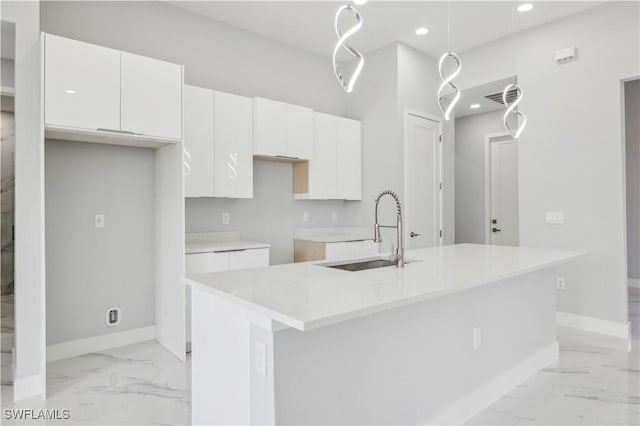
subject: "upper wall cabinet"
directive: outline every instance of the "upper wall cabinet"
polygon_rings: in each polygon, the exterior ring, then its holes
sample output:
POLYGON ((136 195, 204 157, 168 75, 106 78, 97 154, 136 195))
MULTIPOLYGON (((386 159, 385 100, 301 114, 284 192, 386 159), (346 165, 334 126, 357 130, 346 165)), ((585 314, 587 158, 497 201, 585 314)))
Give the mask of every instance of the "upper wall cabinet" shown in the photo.
POLYGON ((252 104, 252 99, 197 87, 184 85, 184 106, 185 124, 184 137, 185 159, 185 197, 253 198, 252 104))
POLYGON ((253 123, 254 135, 254 155, 295 160, 308 160, 312 158, 313 152, 313 111, 308 108, 262 98, 254 98, 253 103, 254 119, 253 123))
POLYGON ((294 199, 334 199, 361 200, 361 122, 337 116, 313 112, 314 129, 313 152, 313 159, 307 162, 294 163, 294 199))
POLYGON ((138 146, 156 147, 182 140, 182 67, 177 65, 61 37, 46 34, 44 58, 45 136, 50 138, 138 146))

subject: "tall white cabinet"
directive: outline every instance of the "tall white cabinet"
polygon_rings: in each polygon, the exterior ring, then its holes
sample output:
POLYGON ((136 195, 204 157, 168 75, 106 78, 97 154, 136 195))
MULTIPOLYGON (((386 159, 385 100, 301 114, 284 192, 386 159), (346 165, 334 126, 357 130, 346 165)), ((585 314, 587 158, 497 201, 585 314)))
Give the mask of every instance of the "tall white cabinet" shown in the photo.
POLYGON ((252 99, 244 97, 192 86, 185 86, 184 110, 185 114, 185 197, 207 197, 252 198, 253 192, 252 99))
POLYGON ((313 159, 307 163, 294 163, 294 198, 311 200, 334 199, 361 200, 361 125, 359 121, 322 113, 314 112, 313 117, 314 126, 313 159))
POLYGON ((174 143, 182 139, 182 66, 49 34, 45 34, 44 86, 45 94, 45 133, 48 138, 138 146, 158 147, 168 143, 174 143))

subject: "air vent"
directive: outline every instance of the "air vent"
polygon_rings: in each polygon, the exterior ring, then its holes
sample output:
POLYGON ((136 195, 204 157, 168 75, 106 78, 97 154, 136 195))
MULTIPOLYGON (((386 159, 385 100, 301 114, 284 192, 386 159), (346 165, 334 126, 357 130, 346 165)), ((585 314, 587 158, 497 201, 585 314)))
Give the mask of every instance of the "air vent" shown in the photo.
MULTIPOLYGON (((486 95, 485 98, 486 98, 502 105, 504 105, 503 98, 503 92, 493 93, 495 94, 486 95)), ((507 97, 507 103, 511 103, 516 99, 517 95, 517 89, 513 89, 508 92, 507 97)))

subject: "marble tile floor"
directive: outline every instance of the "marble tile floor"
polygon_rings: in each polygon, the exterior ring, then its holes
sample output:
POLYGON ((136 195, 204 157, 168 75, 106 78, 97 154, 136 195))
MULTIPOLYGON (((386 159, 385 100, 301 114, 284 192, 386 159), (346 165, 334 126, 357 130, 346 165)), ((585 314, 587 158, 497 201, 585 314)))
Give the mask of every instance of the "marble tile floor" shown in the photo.
MULTIPOLYGON (((560 359, 517 387, 471 419, 469 425, 518 425, 522 424, 543 425, 640 425, 640 336, 634 335, 631 342, 631 351, 625 340, 560 327, 557 334, 560 345, 560 359)), ((48 364, 48 401, 31 400, 14 404, 11 400, 12 386, 3 383, 1 399, 3 408, 47 408, 70 409, 71 418, 65 421, 48 421, 46 424, 175 425, 190 424, 190 362, 183 364, 155 342, 151 341, 54 362, 48 364)), ((44 422, 11 422, 2 418, 2 424, 45 424, 44 422)))

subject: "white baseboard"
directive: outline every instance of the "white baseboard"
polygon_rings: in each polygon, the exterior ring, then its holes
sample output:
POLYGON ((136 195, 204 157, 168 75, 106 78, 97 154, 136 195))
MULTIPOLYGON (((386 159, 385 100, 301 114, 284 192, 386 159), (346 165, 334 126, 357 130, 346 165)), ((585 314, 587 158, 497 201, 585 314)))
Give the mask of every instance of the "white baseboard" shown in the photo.
POLYGON ((38 374, 24 377, 16 377, 13 382, 14 392, 14 400, 16 401, 39 396, 44 399, 45 393, 45 381, 42 375, 38 374))
POLYGON ((556 342, 546 347, 541 349, 525 360, 515 366, 510 368, 475 390, 446 407, 422 424, 433 424, 437 425, 452 424, 459 425, 464 423, 489 406, 505 394, 559 358, 559 344, 556 342))
POLYGON ((47 346, 47 362, 54 361, 103 350, 127 345, 144 341, 155 339, 155 326, 149 326, 110 334, 80 339, 47 346))
POLYGON ((556 319, 557 325, 569 327, 596 333, 627 339, 629 338, 629 324, 620 322, 611 321, 593 317, 586 316, 565 312, 558 311, 556 314, 556 319))
POLYGON ((638 279, 628 278, 628 285, 629 287, 640 288, 640 279, 638 279))

